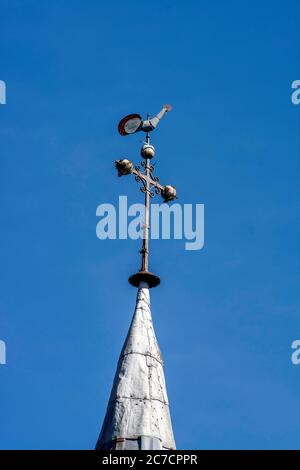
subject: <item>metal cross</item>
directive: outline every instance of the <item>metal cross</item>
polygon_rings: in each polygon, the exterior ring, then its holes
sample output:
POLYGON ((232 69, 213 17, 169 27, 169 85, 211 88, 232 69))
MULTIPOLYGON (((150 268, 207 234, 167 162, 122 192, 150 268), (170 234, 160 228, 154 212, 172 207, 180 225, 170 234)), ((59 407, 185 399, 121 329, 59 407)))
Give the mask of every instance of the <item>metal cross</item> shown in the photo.
POLYGON ((162 116, 171 109, 167 104, 160 113, 155 117, 151 121, 147 115, 147 120, 142 121, 139 115, 129 115, 120 122, 119 127, 119 131, 123 136, 143 129, 146 133, 146 140, 141 149, 141 154, 144 159, 141 163, 143 169, 139 166, 134 166, 133 162, 127 159, 117 160, 115 163, 119 176, 131 174, 135 174, 135 180, 142 183, 141 190, 145 195, 145 219, 143 227, 143 244, 140 252, 142 256, 141 268, 139 272, 132 275, 129 279, 129 283, 138 288, 141 282, 146 282, 151 287, 156 287, 160 282, 159 277, 149 271, 149 222, 150 200, 155 194, 161 194, 165 202, 173 201, 176 197, 176 188, 170 185, 162 186, 159 182, 159 178, 153 175, 154 168, 150 163, 151 158, 155 155, 155 149, 150 143, 150 131, 154 130, 162 116), (154 192, 151 191, 154 187, 154 192))

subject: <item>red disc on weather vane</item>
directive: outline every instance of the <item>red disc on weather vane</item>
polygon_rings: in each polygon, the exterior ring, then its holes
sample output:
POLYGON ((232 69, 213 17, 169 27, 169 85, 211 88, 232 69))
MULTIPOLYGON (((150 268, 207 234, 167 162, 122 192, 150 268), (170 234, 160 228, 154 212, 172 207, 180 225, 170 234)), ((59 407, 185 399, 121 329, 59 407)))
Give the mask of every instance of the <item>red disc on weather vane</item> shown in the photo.
POLYGON ((119 133, 123 136, 132 134, 136 132, 139 128, 142 122, 142 117, 138 114, 130 114, 125 117, 120 121, 118 125, 118 129, 119 133))

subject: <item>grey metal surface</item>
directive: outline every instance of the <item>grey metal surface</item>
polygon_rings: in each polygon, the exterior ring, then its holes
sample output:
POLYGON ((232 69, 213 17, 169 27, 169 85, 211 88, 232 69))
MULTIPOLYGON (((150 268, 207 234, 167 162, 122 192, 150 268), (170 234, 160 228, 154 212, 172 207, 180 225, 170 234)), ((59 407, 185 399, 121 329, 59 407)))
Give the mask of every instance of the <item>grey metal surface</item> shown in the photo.
POLYGON ((149 290, 147 283, 141 283, 137 296, 136 306, 131 325, 120 356, 110 397, 105 417, 96 447, 96 449, 122 449, 137 448, 151 449, 156 448, 175 449, 175 444, 170 415, 164 375, 162 357, 155 334, 151 316, 149 290))

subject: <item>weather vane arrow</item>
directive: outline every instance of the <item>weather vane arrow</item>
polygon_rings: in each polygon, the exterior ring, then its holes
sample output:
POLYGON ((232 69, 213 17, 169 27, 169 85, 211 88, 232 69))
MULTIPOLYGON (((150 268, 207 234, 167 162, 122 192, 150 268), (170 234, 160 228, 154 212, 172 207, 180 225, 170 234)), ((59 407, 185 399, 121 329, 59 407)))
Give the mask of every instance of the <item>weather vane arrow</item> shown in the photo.
POLYGON ((135 166, 131 160, 126 159, 116 160, 115 165, 119 176, 134 174, 137 182, 141 183, 141 190, 145 195, 145 216, 143 238, 143 245, 140 251, 142 258, 141 270, 129 277, 129 283, 135 287, 139 287, 141 282, 147 283, 149 287, 155 287, 160 284, 160 278, 149 271, 149 220, 150 198, 154 197, 154 194, 161 194, 165 203, 176 199, 176 190, 175 186, 169 185, 164 186, 159 183, 159 178, 153 175, 154 167, 149 163, 155 154, 155 148, 150 143, 150 132, 156 129, 157 125, 167 112, 172 109, 170 105, 164 105, 162 109, 156 116, 151 119, 148 114, 146 121, 138 114, 132 114, 128 115, 121 120, 118 126, 119 133, 123 136, 129 135, 141 131, 146 132, 146 140, 142 147, 140 152, 143 159, 141 166, 135 166))

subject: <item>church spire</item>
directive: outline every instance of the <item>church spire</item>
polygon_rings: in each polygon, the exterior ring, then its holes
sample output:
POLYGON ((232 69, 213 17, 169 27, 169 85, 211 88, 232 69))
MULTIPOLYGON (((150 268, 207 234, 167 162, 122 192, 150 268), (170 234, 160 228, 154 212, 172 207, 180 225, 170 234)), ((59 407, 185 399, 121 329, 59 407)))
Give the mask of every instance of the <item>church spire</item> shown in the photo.
POLYGON ((130 449, 134 450, 141 449, 175 449, 175 444, 173 434, 164 375, 162 358, 154 330, 151 316, 149 292, 148 284, 142 282, 138 290, 135 311, 118 363, 114 381, 101 432, 95 450, 130 449))
POLYGON ((120 121, 118 128, 120 135, 127 135, 143 130, 146 134, 146 140, 141 150, 142 161, 141 166, 135 166, 129 159, 117 160, 115 164, 119 176, 134 174, 136 182, 141 183, 141 190, 145 195, 145 216, 142 247, 140 251, 142 260, 140 271, 129 277, 129 283, 138 288, 136 306, 131 325, 120 356, 110 397, 101 431, 96 446, 96 450, 131 449, 175 449, 175 444, 170 415, 164 375, 162 357, 154 331, 151 314, 149 289, 159 285, 160 281, 158 276, 149 271, 149 222, 150 198, 154 197, 154 192, 161 195, 166 203, 176 198, 176 187, 170 185, 162 186, 157 176, 153 176, 154 168, 150 163, 155 153, 155 149, 150 143, 150 132, 156 128, 161 118, 172 108, 166 104, 161 111, 153 119, 148 118, 143 121, 140 115, 134 114, 127 116, 120 121))

